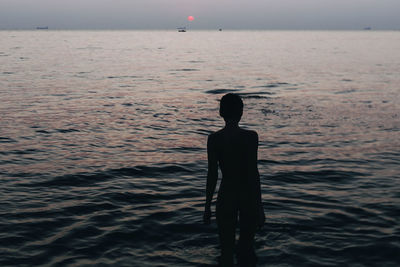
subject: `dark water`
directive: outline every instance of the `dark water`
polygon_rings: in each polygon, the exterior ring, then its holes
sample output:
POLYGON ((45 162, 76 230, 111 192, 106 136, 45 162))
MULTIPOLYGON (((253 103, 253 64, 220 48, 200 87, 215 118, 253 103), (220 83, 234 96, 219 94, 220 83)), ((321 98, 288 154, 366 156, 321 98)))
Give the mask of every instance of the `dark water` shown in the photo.
POLYGON ((238 92, 246 102, 242 126, 258 131, 260 138, 259 160, 264 204, 267 220, 265 227, 257 234, 256 245, 260 266, 399 266, 400 262, 400 74, 400 32, 188 32, 183 34, 174 32, 87 31, 3 32, 0 38, 0 266, 83 266, 87 265, 122 266, 213 266, 219 253, 216 225, 204 226, 201 221, 204 202, 207 135, 223 125, 218 115, 218 100, 225 92, 238 92))

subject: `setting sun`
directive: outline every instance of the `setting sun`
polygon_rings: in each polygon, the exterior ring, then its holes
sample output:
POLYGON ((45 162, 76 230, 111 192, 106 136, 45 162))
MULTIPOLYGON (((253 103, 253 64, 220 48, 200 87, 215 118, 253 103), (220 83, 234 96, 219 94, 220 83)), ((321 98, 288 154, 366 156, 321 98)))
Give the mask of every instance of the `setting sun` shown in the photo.
POLYGON ((192 16, 188 16, 187 20, 188 18, 188 21, 193 21, 194 19, 194 17, 192 16))

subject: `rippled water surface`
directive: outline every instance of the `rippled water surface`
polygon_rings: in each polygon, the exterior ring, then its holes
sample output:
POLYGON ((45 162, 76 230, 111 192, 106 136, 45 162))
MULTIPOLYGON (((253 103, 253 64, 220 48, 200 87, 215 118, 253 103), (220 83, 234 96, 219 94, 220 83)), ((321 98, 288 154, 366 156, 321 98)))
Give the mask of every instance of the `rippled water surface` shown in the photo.
POLYGON ((264 206, 267 217, 266 225, 256 236, 256 246, 260 266, 399 266, 400 258, 400 32, 301 32, 233 31, 215 32, 199 31, 186 33, 149 31, 0 31, 0 266, 47 265, 177 266, 214 266, 219 253, 216 225, 206 226, 201 224, 205 187, 207 135, 224 125, 218 115, 218 99, 228 91, 242 94, 246 106, 241 126, 256 130, 260 137, 259 160, 264 206))

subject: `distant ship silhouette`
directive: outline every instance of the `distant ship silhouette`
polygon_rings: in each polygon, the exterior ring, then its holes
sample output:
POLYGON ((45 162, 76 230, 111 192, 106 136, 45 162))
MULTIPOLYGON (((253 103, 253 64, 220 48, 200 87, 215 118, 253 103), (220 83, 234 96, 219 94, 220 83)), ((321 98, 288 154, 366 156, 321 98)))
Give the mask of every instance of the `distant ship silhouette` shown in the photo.
POLYGON ((48 28, 48 26, 43 26, 45 27, 36 27, 37 30, 47 30, 48 28))
POLYGON ((186 27, 181 27, 177 28, 178 30, 178 32, 186 32, 186 27))

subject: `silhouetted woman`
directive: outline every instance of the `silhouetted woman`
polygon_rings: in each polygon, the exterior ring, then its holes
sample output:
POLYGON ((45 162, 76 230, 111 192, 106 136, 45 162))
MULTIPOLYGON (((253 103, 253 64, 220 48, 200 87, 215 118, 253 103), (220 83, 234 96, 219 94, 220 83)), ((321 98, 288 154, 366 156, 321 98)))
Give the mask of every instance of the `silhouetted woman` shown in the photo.
POLYGON ((240 235, 237 256, 239 266, 255 266, 257 259, 254 249, 254 236, 257 228, 263 225, 265 218, 261 197, 260 179, 257 164, 258 136, 256 132, 243 129, 238 126, 243 112, 243 102, 238 95, 229 93, 223 96, 220 103, 220 115, 225 121, 225 128, 209 135, 207 144, 208 162, 208 170, 206 192, 206 202, 203 220, 206 224, 210 224, 211 214, 211 204, 218 177, 218 165, 222 173, 222 179, 219 188, 216 209, 216 214, 219 236, 221 252, 219 263, 221 267, 232 267, 235 244, 235 234, 237 223, 240 228, 240 235))

